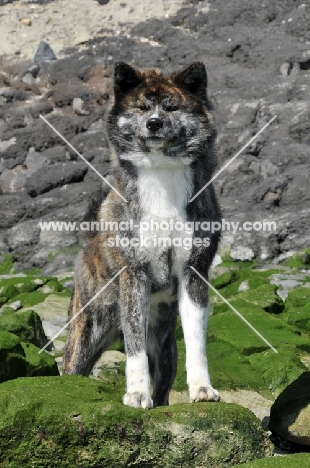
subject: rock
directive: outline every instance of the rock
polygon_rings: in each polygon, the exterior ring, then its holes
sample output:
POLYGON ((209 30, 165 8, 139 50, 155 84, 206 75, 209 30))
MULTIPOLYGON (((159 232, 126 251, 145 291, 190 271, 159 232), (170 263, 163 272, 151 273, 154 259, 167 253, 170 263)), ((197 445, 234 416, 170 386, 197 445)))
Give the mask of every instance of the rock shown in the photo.
POLYGON ((62 286, 57 280, 58 279, 52 279, 54 280, 49 280, 41 289, 42 292, 45 293, 49 293, 47 294, 60 292, 64 289, 62 286))
POLYGON ((19 338, 15 335, 6 331, 0 330, 0 353, 1 357, 0 378, 0 382, 2 382, 22 376, 26 376, 27 368, 24 351, 19 338))
MULTIPOLYGON (((66 325, 68 315, 68 311, 70 300, 69 296, 65 297, 61 297, 55 294, 51 294, 46 297, 44 301, 34 306, 29 307, 29 309, 33 310, 40 316, 45 334, 50 339, 59 331, 66 325)), ((65 328, 58 338, 66 337, 67 333, 67 329, 65 328)))
POLYGON ((96 367, 113 367, 121 362, 125 362, 126 360, 126 355, 123 353, 119 351, 115 350, 111 350, 103 353, 99 360, 96 363, 96 367))
POLYGON ((27 84, 31 86, 32 86, 40 82, 40 79, 36 78, 35 79, 31 73, 25 73, 23 77, 22 78, 22 82, 27 84))
POLYGON ((35 63, 30 66, 29 65, 25 71, 25 73, 29 73, 35 78, 37 78, 40 70, 40 65, 37 63, 35 63))
POLYGON ((65 162, 69 159, 66 156, 67 151, 67 147, 65 146, 56 145, 52 147, 47 149, 41 153, 42 156, 48 159, 49 159, 50 163, 53 164, 57 162, 65 162))
POLYGON ((277 436, 286 441, 304 445, 310 446, 310 372, 304 372, 298 379, 291 383, 278 397, 271 408, 269 427, 272 432, 277 436))
MULTIPOLYGON (((19 300, 17 301, 16 301, 12 303, 10 303, 10 307, 15 311, 19 310, 22 306, 22 302, 19 300)), ((0 325, 1 323, 1 317, 0 319, 0 325)), ((0 326, 1 328, 1 324, 0 326)))
POLYGON ((302 287, 294 288, 288 291, 283 316, 283 320, 292 325, 303 331, 310 331, 310 289, 304 285, 302 287))
POLYGON ((239 285, 238 292, 244 292, 249 290, 249 285, 248 281, 244 281, 239 285))
MULTIPOLYGON (((277 286, 281 286, 282 289, 278 288, 277 290, 277 294, 281 297, 284 302, 286 299, 290 290, 302 285, 302 281, 297 281, 292 275, 276 274, 271 276, 271 284, 276 284, 277 286)), ((303 279, 306 278, 302 275, 300 275, 299 279, 303 279)))
POLYGON ((56 57, 52 49, 49 44, 44 41, 41 41, 38 47, 34 57, 34 62, 36 63, 40 63, 45 61, 56 60, 56 57))
POLYGON ((260 170, 261 174, 264 178, 271 177, 269 176, 275 175, 279 173, 279 170, 277 166, 271 162, 269 161, 265 161, 265 160, 261 162, 261 166, 260 170))
POLYGON ((249 166, 249 170, 252 171, 256 174, 260 174, 261 172, 261 162, 259 161, 252 161, 249 166))
POLYGON ((29 151, 26 158, 25 163, 25 164, 27 168, 27 176, 29 177, 38 170, 43 167, 49 165, 50 161, 43 153, 41 153, 34 151, 29 151))
POLYGON ((0 330, 6 331, 14 334, 18 336, 22 342, 32 343, 39 348, 41 348, 47 344, 48 340, 45 334, 43 329, 41 320, 37 313, 32 310, 27 311, 22 313, 6 313, 0 316, 0 330))
POLYGON ((84 101, 80 98, 77 97, 73 99, 72 106, 73 109, 77 115, 88 115, 89 113, 89 112, 86 108, 85 110, 85 105, 84 101))
POLYGON ((40 194, 50 191, 54 188, 62 186, 68 183, 72 183, 82 181, 88 169, 87 165, 83 163, 55 163, 54 165, 42 168, 35 172, 31 178, 27 180, 26 185, 27 192, 31 197, 35 197, 40 194))
POLYGON ((128 466, 133 463, 142 466, 188 466, 203 467, 207 466, 220 467, 229 460, 230 465, 263 457, 271 453, 270 442, 260 426, 260 421, 249 411, 235 404, 213 403, 181 404, 168 407, 157 408, 151 411, 139 410, 124 406, 121 402, 122 390, 115 379, 113 385, 76 375, 60 377, 21 379, 3 383, 0 387, 0 411, 5 422, 0 429, 0 446, 1 462, 7 465, 7 460, 19 466, 43 460, 48 466, 74 465, 76 460, 83 466, 85 459, 87 464, 106 465, 112 468, 128 466), (15 404, 8 406, 8 395, 15 404), (11 433, 13 429, 15 436, 13 440, 11 433), (41 443, 37 443, 39 436, 41 443))
POLYGON ((251 390, 247 390, 229 391, 221 390, 221 401, 228 403, 234 403, 242 406, 249 409, 261 420, 269 416, 270 412, 270 408, 273 402, 258 393, 251 390))
POLYGON ((31 26, 32 24, 32 22, 30 18, 23 18, 21 21, 22 24, 26 26, 31 26))
POLYGON ((16 193, 25 191, 27 171, 23 166, 19 165, 11 170, 5 169, 0 176, 0 187, 3 193, 16 193))
POLYGON ((233 247, 230 252, 230 257, 234 260, 246 261, 250 261, 254 259, 255 258, 255 254, 251 247, 241 246, 233 247))
MULTIPOLYGON (((0 353, 1 359, 0 378, 0 382, 3 382, 21 377, 34 376, 54 376, 59 374, 56 362, 53 357, 46 353, 39 354, 39 348, 30 343, 21 342, 17 335, 4 331, 0 330, 0 353)), ((0 460, 2 455, 0 447, 0 460)))
POLYGON ((222 259, 220 255, 216 254, 212 263, 211 269, 212 268, 214 268, 222 263, 222 259))
POLYGON ((55 252, 56 249, 62 249, 78 244, 78 239, 75 231, 72 232, 63 230, 52 230, 48 231, 42 230, 41 229, 40 234, 39 244, 43 246, 48 246, 50 250, 55 252))
POLYGON ((287 62, 283 62, 285 63, 282 63, 279 69, 281 75, 285 76, 289 75, 292 68, 292 67, 291 63, 287 62))
POLYGON ((33 220, 22 222, 7 231, 7 242, 11 250, 18 250, 22 249, 27 246, 28 247, 35 244, 39 241, 40 232, 37 221, 33 220))

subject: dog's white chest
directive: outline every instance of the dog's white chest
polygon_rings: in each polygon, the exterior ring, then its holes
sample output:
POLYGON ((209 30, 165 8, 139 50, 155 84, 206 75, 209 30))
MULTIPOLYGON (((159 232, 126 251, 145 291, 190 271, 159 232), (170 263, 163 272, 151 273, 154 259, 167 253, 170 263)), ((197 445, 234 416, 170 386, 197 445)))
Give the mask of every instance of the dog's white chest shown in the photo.
POLYGON ((189 166, 175 166, 177 167, 151 168, 139 168, 138 183, 139 196, 142 215, 140 227, 140 236, 142 234, 143 246, 146 250, 151 263, 153 274, 157 281, 161 282, 162 267, 161 262, 161 255, 166 249, 171 247, 173 264, 172 271, 176 275, 184 263, 188 258, 190 253, 190 249, 182 247, 184 243, 183 239, 189 235, 181 228, 186 222, 186 206, 191 196, 192 190, 192 174, 189 166))

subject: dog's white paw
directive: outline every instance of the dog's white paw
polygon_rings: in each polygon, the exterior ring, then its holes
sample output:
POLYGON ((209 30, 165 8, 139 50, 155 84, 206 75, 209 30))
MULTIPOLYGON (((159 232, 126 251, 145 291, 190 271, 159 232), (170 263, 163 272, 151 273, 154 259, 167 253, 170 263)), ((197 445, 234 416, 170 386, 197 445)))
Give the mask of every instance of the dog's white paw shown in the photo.
POLYGON ((209 386, 196 386, 191 388, 190 391, 190 398, 191 402, 210 401, 220 401, 220 396, 217 390, 213 389, 212 387, 208 385, 209 386))
POLYGON ((153 402, 149 394, 145 393, 134 392, 130 393, 126 393, 123 398, 123 403, 128 406, 130 406, 136 408, 150 409, 153 408, 153 402))

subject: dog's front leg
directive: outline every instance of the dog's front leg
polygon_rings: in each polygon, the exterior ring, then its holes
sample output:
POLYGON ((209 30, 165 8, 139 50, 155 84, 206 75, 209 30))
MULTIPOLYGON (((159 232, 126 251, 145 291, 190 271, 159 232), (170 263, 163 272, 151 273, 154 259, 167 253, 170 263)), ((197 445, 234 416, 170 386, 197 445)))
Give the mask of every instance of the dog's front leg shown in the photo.
POLYGON ((146 350, 147 319, 149 310, 150 298, 150 281, 145 272, 141 271, 133 270, 128 267, 122 274, 120 278, 120 286, 121 316, 127 360, 126 365, 126 379, 127 391, 123 398, 123 404, 137 408, 153 408, 153 403, 150 394, 150 382, 148 360, 146 350))
POLYGON ((218 401, 220 398, 218 392, 212 388, 210 381, 206 351, 206 331, 208 316, 208 292, 206 284, 193 271, 188 268, 185 273, 179 281, 178 295, 179 305, 179 310, 181 318, 186 350, 186 363, 187 381, 189 388, 190 399, 192 402, 205 401, 218 401))

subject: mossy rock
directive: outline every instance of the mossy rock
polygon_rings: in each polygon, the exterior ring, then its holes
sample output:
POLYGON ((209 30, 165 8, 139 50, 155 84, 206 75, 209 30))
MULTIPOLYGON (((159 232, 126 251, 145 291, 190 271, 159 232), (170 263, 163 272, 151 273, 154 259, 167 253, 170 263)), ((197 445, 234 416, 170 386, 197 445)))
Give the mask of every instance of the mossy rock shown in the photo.
POLYGON ((26 366, 26 376, 28 377, 51 376, 55 376, 59 375, 58 367, 54 357, 45 352, 39 353, 39 348, 30 343, 22 343, 21 344, 23 348, 27 365, 26 366))
POLYGON ((268 458, 261 460, 252 461, 249 463, 234 466, 237 468, 295 468, 306 468, 310 466, 310 454, 301 453, 297 454, 285 456, 279 456, 268 458))
POLYGON ((60 284, 56 278, 49 280, 42 288, 42 292, 45 293, 55 293, 62 292, 65 288, 60 284))
POLYGON ((213 280, 211 280, 212 285, 217 289, 221 289, 231 284, 237 282, 240 276, 238 272, 239 271, 232 270, 227 272, 226 272, 219 276, 213 280))
POLYGON ((272 452, 267 436, 261 428, 260 421, 249 411, 235 404, 215 403, 182 404, 158 408, 149 411, 136 409, 124 406, 114 393, 113 388, 92 379, 76 375, 74 376, 27 378, 6 382, 0 385, 0 463, 9 468, 22 467, 71 468, 77 465, 81 468, 155 467, 230 467, 236 464, 264 457, 272 452))
MULTIPOLYGON (((268 293, 271 295, 272 299, 276 299, 275 292, 275 286, 270 285, 270 278, 272 274, 278 273, 278 270, 256 270, 250 267, 252 266, 239 265, 239 267, 223 274, 214 279, 211 279, 211 283, 215 288, 220 290, 219 293, 227 299, 239 294, 239 287, 241 283, 245 281, 248 283, 249 289, 251 291, 255 290, 260 287, 263 286, 268 289, 268 293)), ((211 289, 210 295, 215 302, 221 302, 221 299, 211 289)), ((254 293, 256 298, 260 296, 260 293, 254 293)), ((265 295, 267 291, 262 291, 265 295)), ((252 301, 252 298, 248 299, 252 301)))
POLYGON ((19 337, 11 333, 4 331, 0 331, 0 364, 1 362, 0 371, 0 382, 3 382, 7 380, 14 379, 18 377, 27 375, 27 365, 25 357, 25 353, 21 344, 19 337))
MULTIPOLYGON (((263 284, 252 289, 249 284, 250 290, 234 295, 236 296, 229 297, 229 302, 233 305, 232 301, 237 300, 243 300, 249 304, 254 305, 267 312, 277 314, 281 313, 284 309, 284 303, 280 297, 276 295, 277 286, 268 284, 263 284)), ((216 302, 214 309, 214 314, 219 313, 225 310, 228 306, 219 298, 216 302)))
POLYGON ((13 298, 8 301, 7 304, 8 305, 13 302, 20 300, 22 304, 22 307, 31 307, 44 301, 48 295, 47 293, 44 293, 39 290, 38 290, 28 293, 26 292, 18 294, 13 298))
POLYGON ((17 288, 12 284, 9 284, 1 288, 1 297, 4 297, 8 300, 14 298, 19 292, 17 288))
MULTIPOLYGON (((301 350, 310 352, 310 342, 308 334, 303 334, 293 326, 289 325, 280 319, 263 311, 259 307, 238 298, 230 302, 236 309, 257 331, 261 333, 268 342, 276 348, 284 344, 288 344, 301 350)), ((225 312, 210 317, 208 328, 209 337, 214 341, 221 340, 229 343, 240 351, 244 355, 248 355, 269 349, 268 345, 258 336, 227 306, 225 312)))
POLYGON ((9 274, 10 274, 12 270, 14 265, 12 257, 10 254, 5 254, 1 252, 0 253, 0 275, 9 274))
POLYGON ((286 322, 295 326, 302 330, 310 331, 310 288, 303 287, 299 287, 290 291, 286 300, 284 313, 282 315, 282 319, 286 321, 286 322))
POLYGON ((39 349, 32 344, 22 342, 18 336, 9 332, 0 330, 0 360, 1 364, 0 369, 0 382, 3 382, 21 377, 33 376, 34 375, 52 376, 59 375, 57 364, 54 358, 47 353, 39 353, 39 349))
POLYGON ((288 259, 286 260, 285 265, 291 268, 297 268, 295 269, 305 268, 305 266, 309 266, 310 264, 310 248, 307 248, 297 253, 288 259))
POLYGON ((48 339, 45 334, 42 324, 41 320, 38 314, 32 310, 27 311, 22 313, 7 312, 0 316, 0 330, 6 331, 14 334, 19 336, 20 340, 26 342, 31 343, 40 348, 44 346, 48 343, 48 339))
POLYGON ((285 388, 303 373, 307 370, 306 366, 302 364, 300 358, 294 353, 294 349, 287 345, 284 345, 278 348, 278 354, 276 354, 270 349, 261 353, 253 354, 248 358, 254 372, 261 380, 264 385, 276 396, 285 388))

